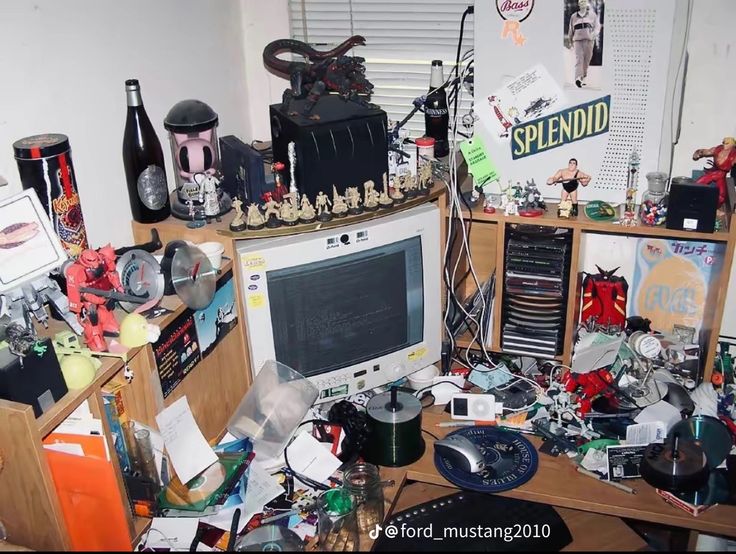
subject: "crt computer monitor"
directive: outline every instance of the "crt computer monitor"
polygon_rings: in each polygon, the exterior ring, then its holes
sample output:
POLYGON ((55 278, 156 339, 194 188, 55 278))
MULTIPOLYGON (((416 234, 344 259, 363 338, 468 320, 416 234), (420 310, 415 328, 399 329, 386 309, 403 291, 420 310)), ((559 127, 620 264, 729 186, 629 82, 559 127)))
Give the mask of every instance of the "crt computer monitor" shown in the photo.
POLYGON ((439 360, 441 347, 441 310, 440 213, 434 203, 421 206, 361 223, 292 236, 238 241, 237 251, 252 370, 256 374, 267 360, 274 359, 291 367, 310 380, 319 390, 318 402, 331 401, 392 382, 439 360))

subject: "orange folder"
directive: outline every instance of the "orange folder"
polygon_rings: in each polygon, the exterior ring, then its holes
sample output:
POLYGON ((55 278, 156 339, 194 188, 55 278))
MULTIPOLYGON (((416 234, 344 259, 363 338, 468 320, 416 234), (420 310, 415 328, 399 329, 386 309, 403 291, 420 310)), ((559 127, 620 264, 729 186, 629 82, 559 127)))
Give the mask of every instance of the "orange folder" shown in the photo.
POLYGON ((52 450, 45 449, 51 472, 60 502, 73 550, 98 551, 131 551, 131 538, 125 512, 128 507, 128 501, 122 497, 115 475, 115 469, 106 453, 105 437, 97 435, 79 435, 60 433, 52 433, 43 440, 44 444, 63 443, 81 445, 85 455, 81 456, 52 450))

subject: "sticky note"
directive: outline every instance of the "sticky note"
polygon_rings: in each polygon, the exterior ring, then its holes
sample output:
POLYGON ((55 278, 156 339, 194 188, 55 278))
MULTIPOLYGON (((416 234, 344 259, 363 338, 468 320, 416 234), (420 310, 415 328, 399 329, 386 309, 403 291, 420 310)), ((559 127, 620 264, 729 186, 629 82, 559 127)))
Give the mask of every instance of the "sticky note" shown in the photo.
POLYGON ((489 157, 481 137, 476 136, 461 143, 460 148, 465 160, 468 165, 469 171, 473 176, 476 183, 481 185, 491 181, 499 179, 499 175, 495 165, 489 157))

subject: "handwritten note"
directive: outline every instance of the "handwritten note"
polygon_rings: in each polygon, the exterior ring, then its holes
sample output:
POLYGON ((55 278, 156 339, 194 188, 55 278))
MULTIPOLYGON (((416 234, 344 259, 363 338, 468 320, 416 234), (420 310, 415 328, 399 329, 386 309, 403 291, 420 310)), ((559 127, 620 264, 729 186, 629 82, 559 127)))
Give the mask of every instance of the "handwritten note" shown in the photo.
POLYGON ((186 483, 217 461, 217 456, 202 434, 192 414, 186 397, 182 397, 158 414, 156 418, 165 446, 175 470, 182 483, 186 483))

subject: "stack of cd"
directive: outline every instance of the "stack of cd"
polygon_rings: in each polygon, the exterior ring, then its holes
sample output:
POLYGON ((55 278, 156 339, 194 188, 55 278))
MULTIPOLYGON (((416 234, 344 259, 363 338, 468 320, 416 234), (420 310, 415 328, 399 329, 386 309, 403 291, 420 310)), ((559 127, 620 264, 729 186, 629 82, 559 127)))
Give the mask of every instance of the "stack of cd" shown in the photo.
POLYGON ((502 317, 502 348, 506 352, 537 356, 554 356, 561 353, 564 334, 571 242, 570 229, 562 229, 520 225, 508 227, 506 244, 504 290, 502 317))

